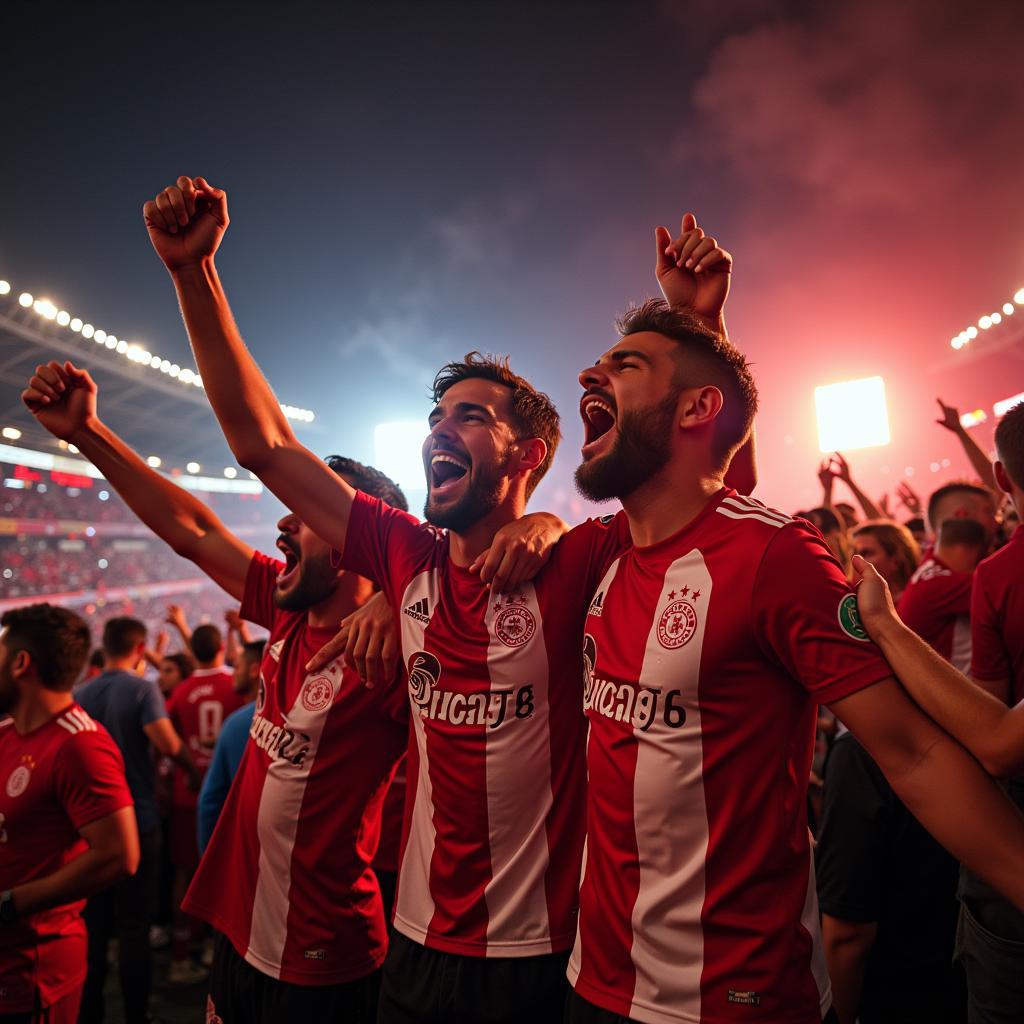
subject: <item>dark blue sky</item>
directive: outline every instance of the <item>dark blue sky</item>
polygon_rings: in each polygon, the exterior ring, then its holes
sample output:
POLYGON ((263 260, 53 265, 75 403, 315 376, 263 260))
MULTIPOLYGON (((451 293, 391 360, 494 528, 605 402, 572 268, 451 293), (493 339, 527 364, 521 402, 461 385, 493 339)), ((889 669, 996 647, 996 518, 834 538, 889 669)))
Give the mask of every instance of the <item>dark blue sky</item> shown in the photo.
POLYGON ((260 7, 131 5, 73 10, 48 4, 5 16, 5 137, 0 204, 0 276, 174 359, 188 356, 169 281, 148 246, 139 211, 143 202, 180 173, 204 175, 228 190, 233 221, 218 261, 243 332, 282 399, 318 410, 323 431, 307 436, 313 447, 370 457, 373 423, 426 414, 425 387, 437 365, 474 347, 503 353, 557 399, 566 422, 566 446, 539 498, 568 510, 567 483, 579 441, 575 373, 608 345, 614 313, 653 290, 651 229, 692 207, 737 257, 732 335, 758 361, 764 393, 765 497, 781 504, 805 504, 797 489, 813 485, 814 429, 808 403, 814 384, 877 372, 885 374, 898 407, 915 410, 898 451, 864 454, 863 472, 882 488, 882 466, 946 452, 920 413, 936 389, 964 405, 998 399, 1021 361, 921 380, 922 372, 947 357, 948 336, 1024 284, 1024 208, 1016 176, 1005 167, 963 161, 982 141, 1019 169, 1019 83, 987 66, 1024 40, 1014 4, 982 4, 966 25, 920 2, 894 21, 885 4, 837 4, 833 13, 748 0, 724 15, 712 3, 380 3, 260 7), (964 196, 984 173, 984 196, 964 196))

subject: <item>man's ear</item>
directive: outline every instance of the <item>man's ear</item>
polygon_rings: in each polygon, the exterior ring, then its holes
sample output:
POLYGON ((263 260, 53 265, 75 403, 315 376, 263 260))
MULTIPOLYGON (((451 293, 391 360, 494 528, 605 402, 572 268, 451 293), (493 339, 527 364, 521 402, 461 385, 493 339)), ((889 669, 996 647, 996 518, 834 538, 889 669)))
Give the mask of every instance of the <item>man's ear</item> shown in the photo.
POLYGON ((535 471, 544 461, 547 455, 548 449, 547 443, 542 438, 529 438, 517 442, 518 452, 518 472, 535 471))
POLYGON ((28 652, 22 649, 15 654, 11 662, 11 669, 12 675, 16 678, 22 678, 28 673, 31 667, 31 657, 28 652))
POLYGON ((1013 494, 1013 485, 1003 464, 997 460, 994 464, 994 473, 996 481, 1001 490, 1008 494, 1013 494))
POLYGON ((711 384, 698 388, 683 390, 683 398, 678 413, 678 424, 684 429, 694 429, 712 425, 724 406, 724 397, 721 390, 711 384))

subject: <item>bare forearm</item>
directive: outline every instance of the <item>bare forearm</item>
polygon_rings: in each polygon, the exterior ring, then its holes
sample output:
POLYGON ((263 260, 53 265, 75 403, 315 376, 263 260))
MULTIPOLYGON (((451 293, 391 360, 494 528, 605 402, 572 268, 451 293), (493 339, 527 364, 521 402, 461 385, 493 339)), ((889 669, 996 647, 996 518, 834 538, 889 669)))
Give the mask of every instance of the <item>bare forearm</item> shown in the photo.
POLYGON ((850 490, 859 504, 867 519, 879 519, 884 518, 880 509, 853 481, 847 481, 850 490))
POLYGON ((186 554, 191 544, 207 532, 220 526, 219 521, 207 507, 187 491, 178 487, 147 465, 124 441, 100 421, 94 420, 69 438, 103 474, 137 516, 155 533, 180 553, 186 554))
POLYGON ((857 941, 844 941, 828 934, 828 916, 823 921, 825 953, 832 990, 833 1006, 841 1024, 854 1024, 863 988, 863 981, 871 942, 857 941))
POLYGON ((996 480, 992 461, 965 429, 961 428, 955 432, 975 472, 984 485, 999 494, 1000 489, 996 480))
POLYGON ((986 769, 997 776, 1009 774, 1024 764, 1024 721, 1020 721, 1020 712, 1009 709, 996 698, 971 682, 900 621, 890 618, 883 627, 871 627, 871 632, 898 679, 914 700, 927 714, 985 765, 986 769))
POLYGON ((271 388, 248 351, 235 323, 212 257, 199 264, 179 269, 172 274, 184 320, 206 392, 232 450, 242 464, 258 464, 261 458, 276 447, 294 441, 294 435, 271 388))
POLYGON ((123 856, 119 851, 102 851, 90 849, 51 874, 16 887, 12 891, 16 911, 20 917, 53 907, 79 900, 102 890, 130 873, 123 856))
POLYGON ((935 736, 908 771, 889 772, 883 761, 878 760, 895 792, 910 811, 941 845, 970 870, 988 882, 1019 908, 1024 910, 1024 874, 1020 869, 1024 859, 1024 817, 1005 794, 964 749, 947 736, 936 731, 935 736))

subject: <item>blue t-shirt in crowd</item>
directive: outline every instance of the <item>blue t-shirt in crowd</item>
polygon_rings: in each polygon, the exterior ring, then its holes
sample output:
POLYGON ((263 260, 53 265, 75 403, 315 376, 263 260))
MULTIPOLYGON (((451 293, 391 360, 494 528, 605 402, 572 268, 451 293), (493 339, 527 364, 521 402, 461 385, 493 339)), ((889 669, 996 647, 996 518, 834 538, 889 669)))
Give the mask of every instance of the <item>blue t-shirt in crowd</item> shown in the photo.
POLYGON ((164 698, 156 682, 123 670, 110 670, 92 679, 75 691, 75 698, 88 714, 107 729, 122 753, 128 785, 134 801, 139 832, 147 832, 159 828, 159 819, 155 799, 155 771, 153 755, 143 726, 167 716, 164 698))
POLYGON ((198 801, 198 834, 199 852, 203 853, 210 839, 244 752, 255 710, 254 700, 228 715, 217 739, 211 764, 204 778, 198 801))

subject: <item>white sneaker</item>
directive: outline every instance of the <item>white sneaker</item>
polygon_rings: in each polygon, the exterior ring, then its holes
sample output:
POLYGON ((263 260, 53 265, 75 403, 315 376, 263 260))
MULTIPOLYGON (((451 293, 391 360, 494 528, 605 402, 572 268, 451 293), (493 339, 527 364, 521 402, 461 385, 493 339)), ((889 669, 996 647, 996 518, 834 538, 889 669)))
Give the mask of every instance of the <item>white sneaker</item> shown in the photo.
POLYGON ((172 961, 169 966, 168 977, 168 983, 176 985, 192 985, 200 983, 206 979, 209 972, 203 967, 188 959, 182 961, 172 961))

